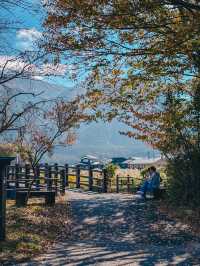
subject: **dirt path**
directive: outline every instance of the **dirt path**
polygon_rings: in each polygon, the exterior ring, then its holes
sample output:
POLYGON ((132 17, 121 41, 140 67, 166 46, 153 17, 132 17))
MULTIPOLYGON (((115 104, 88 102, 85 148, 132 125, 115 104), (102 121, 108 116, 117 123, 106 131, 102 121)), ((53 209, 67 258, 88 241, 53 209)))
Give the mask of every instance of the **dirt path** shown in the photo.
POLYGON ((169 219, 157 212, 151 203, 146 203, 136 200, 133 195, 113 194, 100 194, 77 192, 68 191, 72 209, 73 225, 70 239, 63 243, 58 244, 46 254, 34 261, 22 265, 64 265, 75 266, 98 265, 104 266, 121 265, 139 265, 143 266, 166 265, 200 265, 200 239, 194 236, 190 233, 188 228, 169 219))

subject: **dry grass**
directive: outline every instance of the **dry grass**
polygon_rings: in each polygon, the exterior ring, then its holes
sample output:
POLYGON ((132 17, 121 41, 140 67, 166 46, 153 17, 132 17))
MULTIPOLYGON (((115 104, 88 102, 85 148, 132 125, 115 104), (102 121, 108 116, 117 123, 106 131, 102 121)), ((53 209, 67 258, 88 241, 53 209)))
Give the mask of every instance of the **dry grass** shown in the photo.
POLYGON ((31 199, 27 207, 25 208, 16 208, 13 201, 8 201, 7 208, 7 240, 1 243, 0 250, 0 265, 6 263, 8 264, 12 262, 21 262, 31 258, 33 256, 45 252, 49 247, 53 245, 56 240, 64 238, 70 234, 70 228, 71 224, 69 216, 70 208, 68 203, 67 205, 66 197, 59 197, 54 207, 48 207, 43 204, 40 200, 35 199, 31 199))
POLYGON ((121 177, 125 177, 129 176, 134 178, 134 182, 137 187, 141 182, 142 181, 142 177, 140 173, 140 170, 136 169, 117 169, 115 174, 117 177, 117 175, 121 177))
MULTIPOLYGON (((109 192, 115 192, 116 190, 116 177, 117 175, 122 178, 124 178, 123 184, 121 184, 121 180, 123 179, 120 179, 120 192, 127 191, 127 181, 126 177, 128 176, 133 177, 133 185, 131 185, 131 190, 132 192, 136 190, 134 189, 139 186, 141 184, 142 178, 142 177, 139 170, 135 169, 122 169, 118 168, 117 170, 116 168, 115 176, 110 180, 109 185, 109 192)), ((82 170, 80 180, 82 190, 83 189, 88 190, 88 178, 82 177, 82 175, 87 176, 89 176, 89 174, 87 170, 82 170)), ((102 180, 102 176, 100 173, 94 172, 94 176, 95 178, 99 178, 101 180, 94 179, 93 183, 94 187, 97 186, 102 186, 102 183, 101 178, 102 180)), ((72 188, 76 187, 76 176, 71 173, 70 173, 68 178, 69 182, 69 187, 72 188)))
POLYGON ((120 169, 116 169, 116 175, 122 176, 125 177, 129 175, 129 176, 134 177, 138 179, 138 178, 141 179, 140 172, 139 170, 135 169, 122 169, 118 168, 120 169))

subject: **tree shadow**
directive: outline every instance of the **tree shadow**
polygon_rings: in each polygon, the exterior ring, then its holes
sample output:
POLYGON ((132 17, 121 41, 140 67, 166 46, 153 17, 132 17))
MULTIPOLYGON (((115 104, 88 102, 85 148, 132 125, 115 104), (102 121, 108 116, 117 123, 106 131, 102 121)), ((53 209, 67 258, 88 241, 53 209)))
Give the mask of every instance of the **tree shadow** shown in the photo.
POLYGON ((200 239, 189 232, 187 228, 168 218, 164 215, 157 212, 153 202, 147 202, 137 201, 129 196, 115 194, 112 198, 105 195, 94 195, 90 197, 74 198, 71 199, 71 205, 73 220, 73 224, 70 239, 51 250, 46 257, 47 265, 107 265, 106 263, 113 265, 140 265, 144 266, 159 265, 160 262, 163 265, 200 265, 200 239))

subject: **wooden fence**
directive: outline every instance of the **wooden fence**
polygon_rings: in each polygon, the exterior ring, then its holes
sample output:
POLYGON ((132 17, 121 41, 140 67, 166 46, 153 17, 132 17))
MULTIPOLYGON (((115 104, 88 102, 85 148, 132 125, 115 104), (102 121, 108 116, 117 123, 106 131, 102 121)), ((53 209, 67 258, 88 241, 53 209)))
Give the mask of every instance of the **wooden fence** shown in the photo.
POLYGON ((57 193, 55 194, 61 193, 65 194, 66 180, 65 169, 60 167, 56 164, 52 166, 45 164, 43 167, 39 166, 37 167, 33 170, 28 164, 24 166, 18 165, 18 164, 14 166, 8 166, 7 171, 7 195, 11 194, 8 192, 19 191, 25 191, 31 188, 31 190, 36 191, 54 191, 57 193))
POLYGON ((29 190, 32 196, 45 196, 45 200, 47 204, 51 204, 55 202, 55 196, 59 194, 65 194, 66 188, 81 188, 85 190, 107 193, 108 192, 125 192, 132 193, 135 189, 134 178, 129 176, 125 177, 115 176, 117 177, 110 179, 105 169, 101 170, 89 168, 90 169, 82 169, 78 166, 74 167, 68 165, 60 166, 58 164, 50 165, 46 164, 42 166, 37 166, 34 170, 28 165, 21 166, 17 164, 14 166, 8 166, 5 175, 0 178, 0 241, 5 240, 6 210, 6 199, 15 199, 17 205, 17 197, 20 204, 24 203, 25 197, 28 194, 29 190))
POLYGON ((84 170, 79 167, 69 167, 67 164, 63 166, 59 166, 58 164, 51 165, 45 164, 44 166, 36 167, 34 172, 29 165, 21 166, 20 165, 10 166, 7 169, 7 194, 10 195, 13 191, 17 191, 28 190, 31 184, 31 190, 38 191, 55 191, 57 195, 58 193, 65 194, 65 187, 74 188, 84 188, 87 190, 95 190, 99 192, 107 192, 106 185, 106 175, 104 171, 96 170, 88 169, 90 170, 84 170))
POLYGON ((88 168, 90 169, 83 169, 78 166, 70 166, 67 164, 63 166, 56 164, 53 165, 45 164, 46 165, 35 167, 35 174, 29 165, 21 166, 22 165, 9 166, 7 169, 7 196, 12 195, 13 191, 20 191, 29 189, 30 184, 32 186, 31 189, 35 191, 55 191, 57 196, 58 193, 65 194, 65 188, 80 188, 91 191, 107 193, 108 192, 125 192, 129 193, 134 192, 135 188, 134 178, 129 176, 125 177, 116 176, 115 178, 110 179, 105 168, 104 170, 88 168))

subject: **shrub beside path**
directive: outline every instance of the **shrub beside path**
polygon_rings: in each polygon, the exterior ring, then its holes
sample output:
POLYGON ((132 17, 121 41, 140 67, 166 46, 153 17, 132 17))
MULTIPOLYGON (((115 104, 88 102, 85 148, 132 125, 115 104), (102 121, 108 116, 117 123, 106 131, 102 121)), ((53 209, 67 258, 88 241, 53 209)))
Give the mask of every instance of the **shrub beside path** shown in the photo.
POLYGON ((70 237, 64 242, 57 244, 44 255, 28 263, 18 264, 23 266, 32 265, 59 265, 80 266, 97 265, 101 266, 124 265, 139 265, 143 266, 166 265, 200 265, 200 239, 196 236, 192 235, 188 227, 168 218, 164 215, 158 212, 153 202, 145 202, 136 199, 133 195, 121 194, 99 194, 76 191, 67 191, 71 206, 73 222, 70 237))

